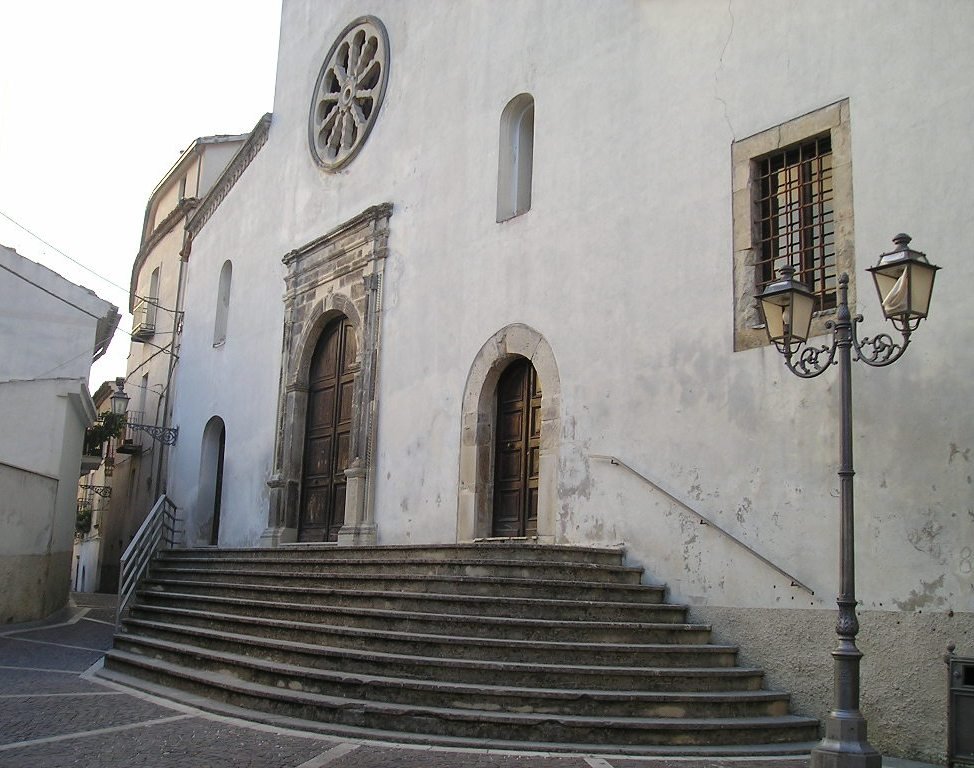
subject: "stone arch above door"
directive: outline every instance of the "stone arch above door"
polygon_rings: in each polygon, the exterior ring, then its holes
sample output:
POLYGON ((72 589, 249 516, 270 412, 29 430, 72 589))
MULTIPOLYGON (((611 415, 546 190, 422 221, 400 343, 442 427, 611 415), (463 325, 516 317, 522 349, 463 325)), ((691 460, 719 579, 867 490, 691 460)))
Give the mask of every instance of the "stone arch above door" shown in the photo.
POLYGON ((500 330, 485 343, 477 354, 469 371, 463 397, 460 450, 457 541, 466 541, 490 536, 493 505, 493 456, 496 410, 495 400, 498 381, 504 369, 517 357, 527 358, 533 365, 541 382, 542 391, 538 517, 538 540, 544 542, 554 541, 557 506, 557 475, 561 430, 561 394, 560 379, 554 355, 545 338, 535 329, 523 324, 512 324, 500 330))
POLYGON ((363 330, 361 318, 353 302, 347 296, 332 293, 328 295, 318 302, 309 314, 309 318, 296 345, 295 363, 289 373, 290 379, 287 383, 286 387, 307 387, 311 362, 315 347, 326 326, 337 318, 343 316, 347 318, 355 329, 357 345, 356 364, 361 367, 362 335, 363 330))

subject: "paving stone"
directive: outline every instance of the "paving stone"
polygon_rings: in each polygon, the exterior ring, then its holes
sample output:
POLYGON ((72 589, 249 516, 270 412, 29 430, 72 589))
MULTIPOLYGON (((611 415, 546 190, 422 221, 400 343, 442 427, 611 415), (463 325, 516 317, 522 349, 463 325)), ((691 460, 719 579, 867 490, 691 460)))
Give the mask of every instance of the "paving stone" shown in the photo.
POLYGON ((197 717, 187 719, 118 732, 85 736, 67 741, 40 744, 9 751, 0 751, 0 768, 145 768, 293 768, 326 751, 330 743, 251 730, 197 717))
MULTIPOLYGON (((0 743, 4 744, 127 724, 153 719, 174 716, 175 712, 171 709, 124 694, 108 696, 79 696, 53 697, 31 696, 20 698, 0 699, 0 743)), ((91 683, 92 691, 106 692, 106 688, 91 683)))
MULTIPOLYGON (((77 673, 41 672, 33 670, 9 669, 0 669, 0 696, 32 694, 55 694, 88 692, 93 690, 93 684, 78 677, 77 673)), ((106 690, 101 686, 97 686, 98 690, 106 690)))
MULTIPOLYGON (((30 668, 66 670, 82 672, 103 656, 103 652, 98 650, 86 650, 47 643, 40 643, 16 637, 0 637, 0 665, 30 668)), ((67 645, 73 645, 72 638, 61 640, 67 645)))
POLYGON ((87 648, 104 651, 110 648, 115 627, 84 618, 66 627, 53 627, 17 632, 6 635, 8 639, 23 639, 49 642, 60 644, 65 642, 64 637, 66 630, 70 632, 71 639, 70 644, 87 648))

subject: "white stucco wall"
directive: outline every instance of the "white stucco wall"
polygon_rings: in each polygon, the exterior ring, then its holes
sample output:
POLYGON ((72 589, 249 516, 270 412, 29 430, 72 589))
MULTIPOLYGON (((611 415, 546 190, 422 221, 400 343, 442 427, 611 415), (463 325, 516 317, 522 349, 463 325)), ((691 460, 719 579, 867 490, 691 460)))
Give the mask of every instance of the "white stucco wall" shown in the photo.
POLYGON ((277 393, 283 254, 378 201, 395 203, 385 290, 377 511, 382 541, 430 541, 455 528, 459 401, 471 362, 482 343, 508 323, 526 323, 548 339, 561 375, 563 424, 558 539, 629 543, 630 551, 683 599, 767 605, 783 600, 779 578, 712 532, 681 522, 681 514, 649 487, 591 454, 617 455, 810 585, 828 602, 835 589, 836 379, 798 381, 771 349, 732 351, 730 142, 843 98, 851 100, 858 298, 869 331, 882 327, 864 270, 902 229, 943 268, 932 313, 905 359, 891 369, 855 371, 862 596, 870 607, 923 604, 970 611, 973 598, 961 551, 970 490, 965 452, 973 441, 969 423, 953 416, 964 408, 967 371, 953 355, 965 326, 960 291, 972 268, 957 255, 969 224, 956 214, 971 195, 953 172, 971 111, 962 32, 972 21, 968 6, 948 2, 936 14, 907 2, 879 13, 845 3, 788 10, 769 32, 770 7, 707 5, 691 13, 680 5, 512 4, 496 15, 484 4, 427 14, 390 2, 375 9, 390 31, 391 82, 378 122, 361 155, 341 174, 324 174, 309 161, 305 125, 310 89, 333 35, 360 10, 357 3, 285 3, 277 101, 270 140, 195 242, 187 298, 187 326, 185 356, 181 372, 194 396, 180 423, 189 444, 211 414, 227 419, 229 445, 248 468, 227 535, 243 542, 262 526, 277 393), (499 113, 513 94, 531 92, 537 102, 533 210, 502 225, 493 221, 499 113), (235 265, 229 339, 225 349, 209 349, 219 269, 228 257, 235 265), (446 39, 456 67, 428 54, 446 39), (890 45, 901 51, 888 68, 873 63, 890 45), (937 90, 926 86, 930 70, 939 73, 937 90), (787 31, 801 26, 808 48, 787 31))
POLYGON ((941 267, 931 311, 903 360, 886 370, 854 370, 858 595, 866 610, 900 613, 913 632, 933 612, 943 637, 974 644, 974 621, 971 361, 963 337, 970 326, 964 291, 974 282, 974 264, 963 254, 974 238, 973 193, 959 169, 973 160, 968 128, 974 120, 973 6, 967 2, 781 3, 512 2, 426 3, 285 1, 274 118, 268 142, 193 243, 175 421, 181 429, 169 487, 192 518, 203 425, 215 414, 227 423, 227 447, 221 544, 256 544, 266 518, 279 381, 284 255, 376 203, 394 203, 384 286, 375 509, 380 543, 449 541, 457 528, 461 399, 473 359, 489 337, 510 324, 525 323, 546 338, 560 371, 560 433, 555 540, 626 545, 629 558, 647 568, 646 580, 668 583, 672 598, 707 609, 777 608, 831 610, 837 586, 838 380, 832 372, 810 382, 794 378, 771 347, 733 353, 732 142, 843 99, 850 101, 858 310, 866 316, 863 335, 885 330, 866 269, 902 230, 941 267), (308 105, 322 59, 343 25, 366 11, 382 18, 391 39, 390 79, 383 108, 362 153, 340 174, 324 173, 313 164, 307 146, 308 105), (504 106, 518 93, 531 93, 536 106, 532 209, 503 224, 495 221, 499 119, 504 106), (812 588, 803 591, 646 484, 596 455, 617 456, 812 588), (210 346, 220 268, 228 257, 234 265, 227 345, 210 346))
MULTIPOLYGON (((235 219, 230 226, 205 226, 195 242, 187 268, 184 327, 174 385, 177 394, 172 422, 180 427, 179 438, 170 455, 169 493, 187 519, 187 543, 208 543, 210 519, 195 516, 204 426, 216 415, 225 421, 226 440, 220 544, 227 546, 253 545, 267 526, 268 491, 266 483, 271 475, 281 340, 283 272, 279 235, 247 206, 266 205, 258 188, 249 186, 239 195, 236 186, 217 212, 221 222, 235 219), (213 325, 218 296, 220 271, 228 258, 233 263, 226 340, 221 346, 213 347, 213 325)), ((263 163, 261 152, 244 176, 273 184, 274 169, 263 163)))
POLYGON ((43 618, 66 604, 70 582, 72 549, 75 527, 77 486, 84 431, 95 419, 94 409, 84 383, 69 379, 42 380, 0 383, 0 410, 4 425, 0 439, 0 577, 6 587, 0 592, 0 623, 20 622, 43 618))
POLYGON ((40 378, 75 378, 87 380, 95 345, 97 322, 115 308, 87 289, 69 282, 53 271, 22 256, 12 249, 0 245, 0 337, 4 342, 2 359, 0 363, 0 381, 40 378))
POLYGON ((97 416, 86 385, 98 335, 118 322, 116 308, 82 287, 0 245, 0 391, 0 539, 0 579, 6 586, 0 593, 0 623, 40 619, 62 607, 67 600, 75 524, 77 487, 85 429, 97 416))

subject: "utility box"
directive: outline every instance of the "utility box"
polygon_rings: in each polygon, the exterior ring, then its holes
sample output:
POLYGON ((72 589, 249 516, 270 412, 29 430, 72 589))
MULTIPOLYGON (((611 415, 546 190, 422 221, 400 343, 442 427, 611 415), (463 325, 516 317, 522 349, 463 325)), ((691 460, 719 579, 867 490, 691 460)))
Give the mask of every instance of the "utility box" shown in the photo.
POLYGON ((957 766, 974 766, 974 657, 962 657, 954 655, 954 643, 952 643, 947 646, 947 653, 944 658, 949 670, 947 734, 947 768, 957 766))

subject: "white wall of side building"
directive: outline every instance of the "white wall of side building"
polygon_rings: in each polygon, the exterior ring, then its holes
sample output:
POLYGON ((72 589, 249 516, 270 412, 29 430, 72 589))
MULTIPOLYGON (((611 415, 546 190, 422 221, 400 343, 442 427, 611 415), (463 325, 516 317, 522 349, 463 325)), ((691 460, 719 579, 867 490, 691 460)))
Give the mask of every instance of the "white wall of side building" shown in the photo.
MULTIPOLYGON (((841 105, 851 137, 855 309, 865 314, 862 336, 886 331, 867 269, 902 230, 940 267, 931 310, 902 361, 885 370, 856 366, 854 381, 858 594, 861 606, 865 714, 909 691, 903 709, 941 712, 943 648, 949 639, 974 652, 971 379, 966 288, 974 283, 974 267, 965 250, 974 239, 973 193, 962 172, 972 157, 974 5, 962 2, 864 4, 697 3, 479 2, 465 4, 289 0, 284 3, 274 116, 267 143, 192 243, 174 418, 181 432, 172 456, 169 491, 188 518, 189 543, 197 542, 209 523, 195 517, 203 428, 213 415, 224 419, 227 437, 220 543, 255 546, 268 521, 281 376, 285 256, 376 204, 393 203, 382 297, 374 509, 379 543, 445 542, 462 538, 461 450, 464 391, 485 345, 499 333, 543 340, 556 368, 558 400, 546 404, 556 430, 549 455, 555 464, 543 534, 551 542, 625 545, 628 558, 705 620, 714 620, 768 671, 769 683, 793 689, 798 710, 820 715, 828 708, 827 691, 811 680, 828 681, 838 574, 838 377, 833 371, 807 382, 790 375, 773 346, 734 351, 734 233, 732 144, 830 105, 841 105), (388 31, 391 58, 385 103, 360 154, 337 174, 319 170, 308 151, 308 106, 323 58, 342 27, 365 12, 379 16, 388 31), (499 120, 506 104, 523 92, 535 99, 532 209, 503 223, 496 222, 499 120), (229 258, 234 266, 227 342, 214 349, 212 327, 221 265, 229 258), (686 511, 694 509, 809 587, 813 595, 686 511), (616 456, 683 502, 679 503, 602 457, 616 456)), ((888 717, 870 721, 871 741, 903 755, 930 756, 940 749, 942 722, 884 710, 888 717)))
POLYGON ((3 350, 0 372, 0 580, 5 585, 0 595, 0 624, 42 619, 65 606, 68 596, 75 525, 77 492, 85 430, 97 417, 86 385, 91 363, 112 337, 119 318, 117 308, 76 284, 0 245, 0 346, 3 350))

